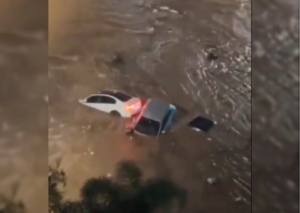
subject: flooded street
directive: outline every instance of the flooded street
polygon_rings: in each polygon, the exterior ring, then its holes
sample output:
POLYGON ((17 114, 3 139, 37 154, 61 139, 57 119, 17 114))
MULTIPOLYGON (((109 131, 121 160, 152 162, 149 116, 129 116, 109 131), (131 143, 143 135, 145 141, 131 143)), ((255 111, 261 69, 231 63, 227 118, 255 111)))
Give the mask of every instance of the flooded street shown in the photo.
POLYGON ((49 0, 49 31, 48 26, 48 0, 0 0, 0 92, 2 103, 0 107, 1 126, 0 131, 0 193, 8 198, 23 201, 29 213, 42 213, 48 211, 47 177, 48 171, 48 154, 50 165, 66 171, 69 183, 64 194, 68 199, 78 199, 80 186, 87 178, 114 174, 116 164, 122 160, 135 160, 143 170, 145 177, 167 177, 188 190, 188 202, 183 212, 250 212, 252 203, 252 213, 281 212, 295 213, 299 211, 299 111, 299 54, 298 41, 299 37, 298 4, 297 0, 252 1, 252 25, 250 21, 250 2, 229 0, 163 0, 126 1, 106 0, 49 0), (163 97, 193 112, 197 112, 218 122, 217 126, 208 134, 200 134, 186 128, 156 140, 137 137, 131 138, 123 135, 123 121, 84 107, 78 104, 78 99, 105 88, 115 88, 124 90, 141 97, 163 97), (250 137, 250 112, 251 100, 253 119, 252 137, 250 137), (250 24, 253 30, 251 50, 250 45, 250 24), (209 181, 216 178, 217 184, 212 186, 209 181), (249 69, 251 52, 253 67, 249 69), (115 60, 116 54, 121 60, 115 60))
POLYGON ((10 1, 0 0, 0 95, 2 102, 0 108, 1 125, 0 123, 0 180, 1 212, 3 209, 2 196, 24 202, 29 212, 36 213, 44 212, 48 202, 47 191, 47 180, 45 177, 48 171, 46 157, 48 153, 47 144, 48 120, 47 103, 45 100, 47 93, 47 36, 47 18, 42 16, 47 9, 47 2, 39 0, 14 0, 10 1))
POLYGON ((250 59, 251 55, 250 42, 250 2, 232 1, 207 1, 172 1, 140 0, 122 1, 118 0, 60 1, 49 2, 49 164, 58 162, 70 177, 65 196, 71 199, 78 198, 79 187, 89 177, 113 173, 118 162, 125 159, 135 160, 142 168, 146 177, 168 177, 188 190, 188 201, 184 212, 251 212, 251 151, 249 144, 251 125, 251 78, 250 59), (130 138, 122 132, 123 122, 119 119, 113 119, 108 115, 84 107, 78 104, 78 99, 106 88, 121 89, 140 97, 162 97, 192 112, 198 112, 218 122, 217 127, 208 134, 194 132, 184 128, 175 133, 162 137, 158 140, 138 137, 130 138), (216 177, 220 182, 215 186, 208 184, 207 178, 216 177), (122 58, 121 62, 115 63, 113 58, 117 55, 122 58), (210 54, 214 55, 214 59, 209 59, 210 54))

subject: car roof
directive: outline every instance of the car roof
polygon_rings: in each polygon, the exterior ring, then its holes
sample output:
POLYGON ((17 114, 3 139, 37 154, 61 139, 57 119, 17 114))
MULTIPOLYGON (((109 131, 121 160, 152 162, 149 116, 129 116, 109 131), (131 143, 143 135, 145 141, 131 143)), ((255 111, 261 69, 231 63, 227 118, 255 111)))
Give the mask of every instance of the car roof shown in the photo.
POLYGON ((124 92, 119 91, 115 90, 104 90, 100 92, 97 94, 105 95, 109 95, 113 97, 117 98, 117 99, 122 101, 125 102, 131 99, 132 97, 132 96, 124 92))
POLYGON ((163 120, 169 109, 170 105, 168 102, 158 98, 154 98, 147 101, 149 102, 146 103, 146 107, 143 111, 143 117, 160 122, 163 120))

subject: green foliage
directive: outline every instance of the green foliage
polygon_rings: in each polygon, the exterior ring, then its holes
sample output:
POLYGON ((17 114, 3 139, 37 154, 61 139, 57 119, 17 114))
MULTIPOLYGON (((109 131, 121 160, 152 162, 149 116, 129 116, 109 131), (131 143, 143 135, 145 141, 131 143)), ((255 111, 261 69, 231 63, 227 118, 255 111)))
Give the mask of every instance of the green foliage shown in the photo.
POLYGON ((112 181, 111 179, 107 178, 99 177, 101 178, 92 178, 87 181, 82 188, 81 191, 82 202, 86 205, 90 212, 114 212, 114 210, 117 210, 117 205, 119 201, 120 195, 120 189, 117 184, 112 181))
POLYGON ((184 191, 174 183, 166 179, 153 179, 143 182, 142 179, 142 172, 134 162, 130 161, 123 161, 116 167, 115 177, 111 178, 104 177, 92 178, 86 181, 80 191, 81 199, 75 202, 63 202, 61 194, 57 187, 59 183, 65 184, 66 179, 64 173, 50 169, 49 178, 49 211, 53 213, 151 213, 158 209, 163 208, 166 212, 168 208, 167 208, 175 200, 179 203, 178 207, 180 208, 184 206, 186 198, 186 195, 184 191))
POLYGON ((49 212, 52 213, 59 213, 60 211, 60 207, 62 204, 62 195, 59 189, 60 184, 61 185, 64 186, 66 185, 66 177, 64 172, 62 171, 58 171, 51 168, 49 168, 48 181, 48 186, 49 206, 49 212))
POLYGON ((83 203, 84 202, 78 201, 72 202, 68 201, 67 202, 63 202, 60 207, 60 211, 58 212, 63 213, 88 213, 90 212, 83 203))
POLYGON ((14 201, 13 199, 9 199, 3 196, 0 196, 0 213, 26 213, 23 203, 14 201))
POLYGON ((117 182, 124 187, 135 188, 140 187, 141 182, 142 178, 142 173, 140 169, 134 162, 130 161, 122 161, 122 162, 118 164, 116 171, 116 177, 115 177, 117 182))

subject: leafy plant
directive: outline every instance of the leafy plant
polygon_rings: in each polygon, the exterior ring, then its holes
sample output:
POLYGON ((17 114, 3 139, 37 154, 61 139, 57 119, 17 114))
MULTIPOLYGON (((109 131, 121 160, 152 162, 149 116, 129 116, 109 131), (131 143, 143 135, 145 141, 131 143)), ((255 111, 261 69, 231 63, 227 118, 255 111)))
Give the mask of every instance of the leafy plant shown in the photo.
POLYGON ((84 185, 81 190, 81 193, 82 201, 87 208, 88 208, 91 213, 96 212, 115 212, 116 209, 117 211, 117 206, 119 201, 120 195, 120 189, 117 184, 114 183, 111 179, 104 177, 105 178, 102 177, 98 178, 92 178, 87 181, 84 185))
POLYGON ((1 196, 0 197, 0 213, 26 213, 25 208, 22 202, 16 202, 15 200, 6 198, 7 197, 1 196))
POLYGON ((62 201, 62 196, 57 187, 59 183, 66 184, 66 178, 64 173, 50 169, 49 178, 49 210, 54 213, 151 213, 159 209, 163 209, 166 213, 174 204, 173 200, 177 201, 176 208, 181 208, 184 206, 186 199, 186 194, 184 190, 168 179, 152 179, 145 181, 142 180, 142 173, 138 166, 133 161, 124 161, 119 163, 116 169, 115 176, 111 178, 105 177, 101 177, 88 179, 81 189, 80 193, 81 199, 75 202, 71 201, 62 201))
POLYGON ((60 212, 60 208, 62 204, 62 198, 63 198, 60 190, 59 189, 60 186, 65 186, 66 184, 66 177, 64 172, 63 171, 59 171, 51 168, 49 168, 48 180, 48 184, 49 202, 49 212, 52 213, 56 213, 60 212))
POLYGON ((86 207, 83 203, 84 202, 79 201, 71 202, 73 201, 69 201, 62 203, 60 207, 59 213, 89 213, 88 209, 86 207))

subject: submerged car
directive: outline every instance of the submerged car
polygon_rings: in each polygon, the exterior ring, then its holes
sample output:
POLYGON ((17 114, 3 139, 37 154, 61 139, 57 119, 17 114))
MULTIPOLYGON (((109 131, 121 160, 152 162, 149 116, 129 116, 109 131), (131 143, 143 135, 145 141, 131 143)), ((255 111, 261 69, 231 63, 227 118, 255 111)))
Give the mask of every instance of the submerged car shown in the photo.
POLYGON ((157 136, 175 130, 180 126, 185 125, 190 127, 195 130, 208 132, 215 124, 214 122, 208 119, 198 116, 186 117, 186 119, 178 120, 177 113, 177 107, 171 104, 166 101, 160 99, 154 98, 147 101, 138 115, 132 117, 129 128, 132 132, 144 135, 153 136, 157 136))
POLYGON ((159 99, 151 99, 146 102, 141 111, 138 115, 133 117, 132 120, 131 126, 134 132, 135 132, 146 135, 155 136, 162 134, 168 131, 172 125, 174 121, 174 116, 176 113, 176 107, 169 103, 163 100, 159 99))
POLYGON ((142 108, 142 104, 140 99, 136 97, 134 97, 124 92, 119 91, 115 90, 106 90, 95 94, 93 94, 83 99, 79 100, 80 103, 84 105, 98 110, 104 112, 109 113, 114 116, 130 117, 140 112, 141 108, 142 108))

